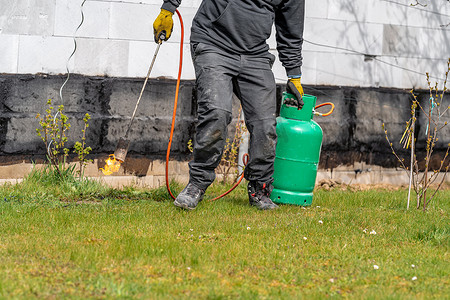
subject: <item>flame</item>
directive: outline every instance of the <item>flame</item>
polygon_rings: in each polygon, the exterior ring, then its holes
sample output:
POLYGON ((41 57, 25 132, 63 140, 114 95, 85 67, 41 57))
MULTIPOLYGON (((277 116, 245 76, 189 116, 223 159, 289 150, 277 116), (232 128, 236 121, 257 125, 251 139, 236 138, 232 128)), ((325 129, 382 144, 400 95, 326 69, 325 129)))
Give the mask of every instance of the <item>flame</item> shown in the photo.
POLYGON ((114 155, 112 153, 106 161, 105 160, 106 164, 104 168, 100 168, 101 171, 102 169, 103 174, 107 176, 119 171, 121 165, 121 161, 116 159, 114 155))

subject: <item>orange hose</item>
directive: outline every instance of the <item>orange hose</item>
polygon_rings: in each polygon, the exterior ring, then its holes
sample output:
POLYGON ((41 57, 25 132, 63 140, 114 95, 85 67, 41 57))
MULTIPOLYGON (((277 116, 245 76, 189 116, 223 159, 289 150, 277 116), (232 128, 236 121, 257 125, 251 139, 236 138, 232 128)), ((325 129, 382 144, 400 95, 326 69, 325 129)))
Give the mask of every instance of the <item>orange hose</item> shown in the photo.
POLYGON ((325 117, 331 115, 333 112, 335 108, 335 105, 334 104, 330 102, 326 102, 316 106, 315 106, 314 110, 315 109, 325 106, 329 105, 331 106, 331 110, 329 112, 322 114, 319 115, 325 117))
POLYGON ((170 189, 168 175, 168 169, 170 153, 171 146, 173 138, 174 128, 176 116, 178 98, 179 96, 179 89, 181 78, 182 66, 183 54, 184 32, 184 24, 181 15, 177 9, 176 12, 180 21, 181 29, 180 53, 179 68, 176 87, 176 91, 174 103, 174 107, 173 111, 171 128, 168 146, 166 156, 166 164, 165 171, 166 187, 168 192, 173 199, 175 199, 175 197, 172 193, 170 189))
MULTIPOLYGON (((169 183, 168 170, 170 154, 171 146, 173 138, 178 100, 182 69, 183 52, 184 34, 184 24, 181 15, 177 9, 176 12, 180 21, 181 29, 180 54, 180 58, 178 75, 177 80, 176 89, 172 119, 171 129, 170 134, 169 141, 166 154, 166 160, 165 173, 166 187, 169 194, 174 199, 176 198, 173 194, 170 188, 169 183)), ((219 196, 209 201, 214 201, 223 197, 228 194, 236 188, 244 178, 244 173, 242 173, 239 180, 235 183, 231 189, 219 196)), ((244 165, 246 165, 248 161, 248 154, 245 154, 243 158, 244 162, 244 165)))

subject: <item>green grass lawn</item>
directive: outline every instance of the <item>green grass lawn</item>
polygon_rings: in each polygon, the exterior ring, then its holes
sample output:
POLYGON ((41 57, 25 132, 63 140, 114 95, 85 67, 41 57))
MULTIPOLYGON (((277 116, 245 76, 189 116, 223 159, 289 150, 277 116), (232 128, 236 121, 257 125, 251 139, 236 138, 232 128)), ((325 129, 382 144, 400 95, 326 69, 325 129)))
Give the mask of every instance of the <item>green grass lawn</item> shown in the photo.
MULTIPOLYGON (((200 298, 212 299, 233 298, 253 299, 268 298, 275 299, 345 297, 371 299, 441 299, 450 297, 450 224, 449 219, 450 191, 442 191, 426 213, 415 209, 405 210, 406 191, 316 191, 312 207, 283 206, 275 211, 259 211, 249 206, 244 186, 225 198, 212 203, 205 201, 195 211, 187 212, 174 207, 163 189, 148 191, 129 188, 123 191, 112 190, 93 183, 69 183, 60 188, 33 179, 19 185, 6 185, 0 188, 0 298, 200 298)), ((218 193, 222 186, 213 186, 207 197, 218 193)))

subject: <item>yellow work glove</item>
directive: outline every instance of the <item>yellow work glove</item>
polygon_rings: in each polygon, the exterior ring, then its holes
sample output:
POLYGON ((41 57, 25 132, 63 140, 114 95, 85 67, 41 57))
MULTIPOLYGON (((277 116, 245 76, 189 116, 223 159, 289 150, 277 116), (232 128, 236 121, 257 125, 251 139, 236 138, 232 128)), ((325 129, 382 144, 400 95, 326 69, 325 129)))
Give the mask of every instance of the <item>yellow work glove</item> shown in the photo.
POLYGON ((156 19, 153 24, 155 42, 158 43, 161 41, 167 41, 170 37, 172 32, 173 26, 173 18, 172 20, 173 13, 167 10, 163 9, 162 8, 160 13, 156 19))
POLYGON ((304 103, 302 99, 302 98, 304 94, 303 89, 301 83, 301 79, 300 77, 298 78, 290 78, 287 83, 286 90, 287 92, 292 94, 296 97, 298 105, 298 109, 300 109, 303 107, 304 103))

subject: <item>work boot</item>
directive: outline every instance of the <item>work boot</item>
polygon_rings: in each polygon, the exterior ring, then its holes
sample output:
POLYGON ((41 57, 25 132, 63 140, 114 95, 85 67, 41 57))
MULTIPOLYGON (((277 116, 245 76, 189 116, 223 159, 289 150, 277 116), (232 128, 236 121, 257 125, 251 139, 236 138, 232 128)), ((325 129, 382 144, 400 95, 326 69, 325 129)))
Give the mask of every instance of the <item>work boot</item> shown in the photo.
POLYGON ((174 205, 181 208, 188 210, 192 210, 195 209, 198 204, 203 198, 205 191, 196 187, 196 186, 190 183, 188 183, 188 184, 180 193, 176 198, 174 202, 174 205))
POLYGON ((279 207, 274 203, 273 203, 269 197, 273 187, 271 184, 267 184, 265 183, 261 184, 254 181, 250 181, 248 185, 248 189, 249 199, 250 205, 254 206, 261 210, 269 210, 276 209, 279 207))

